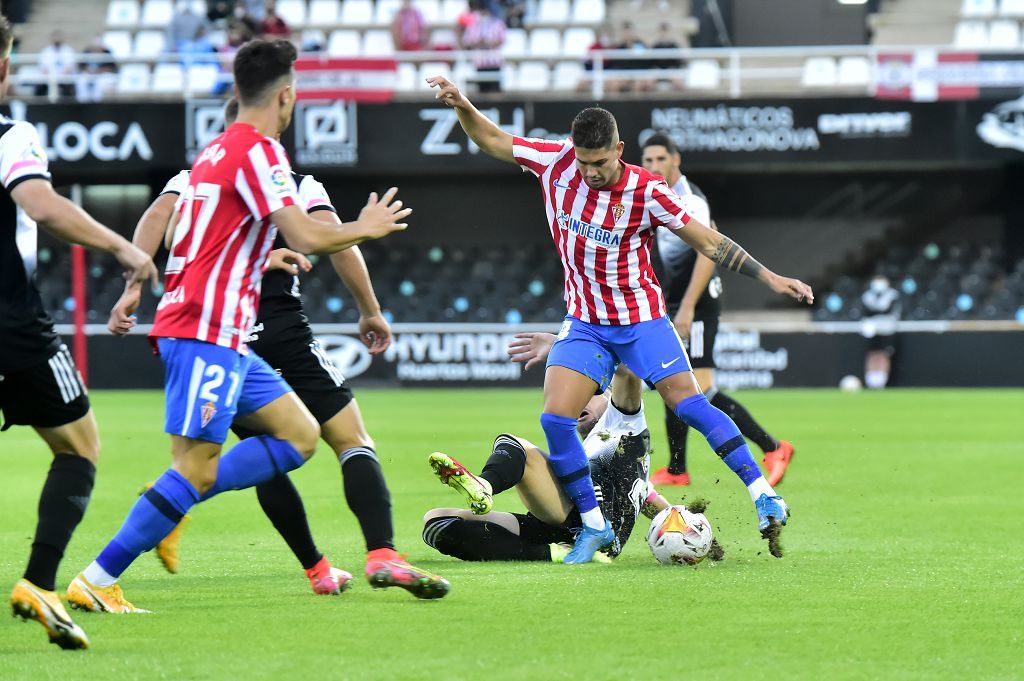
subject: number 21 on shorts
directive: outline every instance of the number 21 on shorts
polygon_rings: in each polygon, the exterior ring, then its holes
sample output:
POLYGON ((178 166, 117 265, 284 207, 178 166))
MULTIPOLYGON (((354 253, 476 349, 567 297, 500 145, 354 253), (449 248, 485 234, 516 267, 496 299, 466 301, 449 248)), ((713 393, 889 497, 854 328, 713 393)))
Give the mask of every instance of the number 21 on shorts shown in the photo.
POLYGON ((237 371, 228 371, 220 365, 205 362, 202 358, 197 357, 194 361, 192 374, 190 402, 201 404, 200 409, 201 426, 205 428, 217 413, 218 407, 233 409, 237 395, 237 390, 239 382, 239 375, 237 371))

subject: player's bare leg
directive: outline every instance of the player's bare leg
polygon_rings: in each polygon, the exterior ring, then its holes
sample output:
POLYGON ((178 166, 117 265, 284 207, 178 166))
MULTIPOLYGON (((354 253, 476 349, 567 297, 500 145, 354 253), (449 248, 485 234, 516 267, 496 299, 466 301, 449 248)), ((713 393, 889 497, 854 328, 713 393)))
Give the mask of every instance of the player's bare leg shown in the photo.
POLYGON ((754 460, 740 431, 727 415, 711 405, 702 393, 693 372, 683 372, 663 378, 655 386, 665 402, 681 420, 702 433, 722 460, 741 480, 747 488, 758 514, 758 525, 763 537, 769 540, 769 547, 772 554, 781 557, 782 553, 778 541, 779 528, 787 522, 789 515, 788 507, 767 482, 754 460))

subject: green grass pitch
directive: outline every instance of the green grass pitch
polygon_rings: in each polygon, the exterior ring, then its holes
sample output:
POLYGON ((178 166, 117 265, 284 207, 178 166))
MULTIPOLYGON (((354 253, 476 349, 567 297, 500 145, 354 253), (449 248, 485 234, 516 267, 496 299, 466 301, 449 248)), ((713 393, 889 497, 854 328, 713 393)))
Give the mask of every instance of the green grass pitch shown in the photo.
MULTIPOLYGON (((827 391, 744 392, 742 399, 768 428, 797 444, 797 457, 780 490, 794 511, 784 537, 785 559, 772 559, 756 534, 754 511, 741 485, 702 442, 690 439, 694 486, 684 493, 712 501, 707 512, 727 553, 724 563, 686 568, 660 567, 648 553, 643 520, 617 563, 575 567, 547 564, 466 564, 436 554, 420 542, 420 516, 431 506, 457 505, 459 498, 433 478, 424 460, 431 450, 448 451, 478 469, 496 433, 510 431, 540 442, 538 390, 363 390, 358 396, 391 486, 399 546, 413 561, 449 578, 453 591, 442 601, 418 602, 402 590, 372 591, 363 579, 341 598, 313 597, 301 569, 260 511, 252 491, 226 494, 196 510, 183 542, 181 574, 167 575, 152 555, 142 556, 122 580, 128 598, 156 614, 123 617, 77 614, 94 647, 85 653, 63 652, 47 644, 40 626, 0 619, 0 679, 478 679, 930 679, 934 678, 1017 679, 1024 677, 1024 579, 1022 391, 901 391, 849 394, 827 391)), ((59 576, 63 585, 97 553, 119 525, 141 485, 159 475, 169 461, 160 394, 101 392, 92 396, 105 443, 92 504, 70 547, 59 576)), ((21 575, 34 527, 36 499, 50 460, 41 442, 27 429, 0 434, 0 581, 7 589, 21 575)), ((294 478, 305 499, 316 539, 335 564, 361 574, 363 549, 357 526, 343 500, 337 464, 324 447, 294 478)), ((663 465, 666 454, 660 405, 649 395, 648 411, 655 442, 655 465, 663 465)), ((514 493, 499 497, 497 509, 519 510, 514 493)), ((684 494, 672 488, 666 494, 675 502, 684 494)))

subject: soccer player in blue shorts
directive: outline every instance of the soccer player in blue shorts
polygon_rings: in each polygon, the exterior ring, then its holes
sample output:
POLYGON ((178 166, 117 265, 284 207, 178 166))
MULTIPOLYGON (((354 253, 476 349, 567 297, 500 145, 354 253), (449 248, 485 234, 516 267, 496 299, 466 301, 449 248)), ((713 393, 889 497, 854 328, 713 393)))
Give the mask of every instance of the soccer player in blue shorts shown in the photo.
MULTIPOLYGON (((508 134, 480 113, 450 80, 435 76, 427 82, 438 89, 436 97, 455 110, 466 134, 487 154, 532 172, 540 181, 551 234, 563 264, 568 314, 547 362, 541 423, 548 443, 551 467, 581 514, 583 526, 565 563, 585 563, 614 540, 614 532, 598 506, 583 446, 576 431, 577 419, 595 390, 606 390, 619 361, 658 390, 666 404, 688 425, 703 434, 715 451, 746 485, 757 512, 759 529, 770 541, 789 517, 788 507, 765 480, 738 428, 725 414, 710 404, 693 376, 684 347, 667 314, 663 294, 651 265, 651 246, 656 228, 667 228, 718 265, 760 280, 774 291, 808 303, 814 301, 810 287, 798 280, 782 277, 764 267, 729 238, 698 221, 684 198, 675 195, 661 177, 621 161, 623 146, 613 114, 600 108, 585 108, 573 121, 571 139, 557 141, 522 138, 508 134)), ((489 510, 489 496, 481 486, 470 506, 481 513, 489 510)))

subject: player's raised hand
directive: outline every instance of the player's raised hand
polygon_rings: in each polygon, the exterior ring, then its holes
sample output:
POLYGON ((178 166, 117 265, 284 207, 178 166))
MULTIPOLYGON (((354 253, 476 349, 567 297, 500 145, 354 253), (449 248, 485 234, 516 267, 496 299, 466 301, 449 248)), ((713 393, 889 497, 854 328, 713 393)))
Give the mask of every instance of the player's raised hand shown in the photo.
POLYGON ((111 310, 107 325, 108 331, 114 335, 121 336, 126 335, 135 326, 137 319, 134 313, 140 304, 141 284, 128 285, 124 292, 111 310))
POLYGON ((361 211, 358 220, 366 231, 367 238, 375 239, 380 238, 397 231, 405 230, 409 224, 401 221, 412 213, 412 208, 403 208, 403 202, 395 199, 398 189, 392 186, 380 199, 375 191, 371 193, 367 203, 361 211))
POLYGON ((508 346, 507 352, 513 362, 525 362, 524 370, 529 370, 532 366, 545 361, 556 338, 552 333, 525 332, 516 334, 508 346))
POLYGON ((791 297, 798 301, 813 305, 814 299, 813 291, 810 286, 799 280, 776 275, 771 281, 769 285, 776 292, 791 297))
POLYGON ((280 248, 274 250, 269 254, 267 268, 268 270, 279 269, 289 273, 296 276, 299 272, 309 272, 312 268, 312 264, 305 255, 287 248, 280 248))
POLYGON ((359 338, 368 349, 371 355, 377 355, 382 353, 391 345, 391 329, 386 319, 380 314, 360 316, 358 324, 359 338))
POLYGON ((151 257, 139 248, 124 240, 124 243, 115 248, 111 252, 125 270, 124 277, 129 285, 140 283, 148 279, 154 288, 158 285, 159 281, 158 271, 151 257))
POLYGON ((453 109, 467 106, 468 101, 458 88, 453 83, 443 76, 436 76, 425 79, 431 88, 439 88, 434 97, 453 109))

